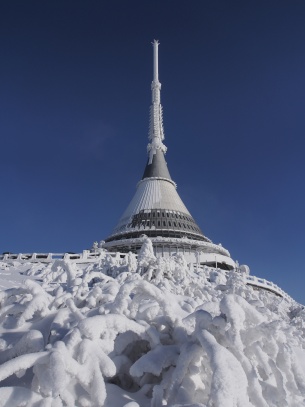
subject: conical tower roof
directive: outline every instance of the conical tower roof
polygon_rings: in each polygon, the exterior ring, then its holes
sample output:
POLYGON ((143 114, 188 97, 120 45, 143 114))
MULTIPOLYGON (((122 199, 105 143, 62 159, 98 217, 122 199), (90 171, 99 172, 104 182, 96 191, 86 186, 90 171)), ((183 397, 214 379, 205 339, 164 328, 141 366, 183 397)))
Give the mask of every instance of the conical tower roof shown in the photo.
POLYGON ((205 252, 205 264, 218 262, 235 264, 232 260, 227 261, 228 251, 221 246, 215 245, 204 235, 186 207, 177 192, 176 185, 170 175, 165 158, 167 149, 163 142, 164 138, 163 115, 160 99, 161 86, 158 76, 158 47, 159 43, 156 39, 153 43, 154 55, 154 74, 151 87, 152 93, 152 103, 150 109, 149 142, 147 148, 148 158, 142 179, 137 186, 136 192, 112 233, 105 241, 104 246, 107 250, 128 251, 138 251, 142 243, 143 234, 151 238, 157 255, 169 255, 174 252, 180 252, 187 253, 198 261, 198 253, 205 252))

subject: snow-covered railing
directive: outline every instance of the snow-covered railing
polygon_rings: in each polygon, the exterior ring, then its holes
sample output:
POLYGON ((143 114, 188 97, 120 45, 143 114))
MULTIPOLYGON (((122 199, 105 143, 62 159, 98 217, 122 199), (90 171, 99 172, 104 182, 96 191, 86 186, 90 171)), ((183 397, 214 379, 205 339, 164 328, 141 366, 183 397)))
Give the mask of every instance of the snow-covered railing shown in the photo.
MULTIPOLYGON (((295 300, 291 297, 277 285, 274 283, 265 279, 250 275, 241 272, 238 269, 234 271, 239 274, 243 277, 246 284, 254 287, 263 289, 271 292, 283 298, 289 302, 295 302, 295 300)), ((223 272, 228 276, 229 271, 221 270, 217 268, 204 265, 198 265, 200 264, 194 266, 198 269, 208 274, 212 271, 219 272, 219 271, 223 272)))
MULTIPOLYGON (((17 254, 7 253, 0 256, 0 261, 7 262, 7 263, 18 262, 22 263, 31 262, 37 263, 38 262, 45 263, 49 263, 55 260, 60 260, 58 259, 66 260, 70 260, 77 263, 86 263, 95 262, 105 256, 105 252, 101 251, 92 252, 88 250, 85 250, 81 253, 21 253, 17 254)), ((115 257, 118 255, 121 257, 125 257, 126 253, 113 253, 107 252, 107 255, 110 255, 111 257, 115 257)))
MULTIPOLYGON (((41 262, 42 263, 50 263, 56 260, 69 260, 76 263, 88 263, 95 262, 105 257, 105 253, 107 256, 124 258, 127 253, 111 252, 106 252, 102 250, 98 250, 93 252, 88 250, 83 250, 83 253, 22 253, 16 254, 8 253, 0 255, 0 261, 11 263, 15 262, 24 263, 28 262, 35 263, 41 262)), ((264 289, 282 297, 288 301, 294 301, 287 293, 274 283, 262 278, 242 273, 246 283, 251 286, 264 289)), ((215 269, 207 266, 198 265, 196 266, 205 271, 208 269, 215 269)))
POLYGON ((265 279, 250 275, 245 275, 245 279, 247 284, 256 287, 262 288, 272 292, 284 298, 288 301, 294 301, 291 297, 278 286, 276 284, 265 279))

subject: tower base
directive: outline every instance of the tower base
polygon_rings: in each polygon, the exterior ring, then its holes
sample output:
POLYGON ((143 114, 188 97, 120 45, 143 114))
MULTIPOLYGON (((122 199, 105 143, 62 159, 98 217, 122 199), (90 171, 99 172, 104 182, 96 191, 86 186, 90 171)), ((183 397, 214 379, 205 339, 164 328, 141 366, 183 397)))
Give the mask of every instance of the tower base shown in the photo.
MULTIPOLYGON (((150 237, 154 250, 155 257, 168 257, 180 253, 184 255, 188 263, 200 264, 220 268, 226 270, 234 269, 237 266, 230 256, 230 253, 220 245, 218 245, 208 242, 191 239, 186 237, 180 238, 170 238, 158 236, 156 237, 150 237)), ((131 252, 138 253, 146 237, 144 234, 140 237, 131 239, 112 240, 103 244, 103 248, 104 248, 111 252, 120 252, 124 253, 131 252)))

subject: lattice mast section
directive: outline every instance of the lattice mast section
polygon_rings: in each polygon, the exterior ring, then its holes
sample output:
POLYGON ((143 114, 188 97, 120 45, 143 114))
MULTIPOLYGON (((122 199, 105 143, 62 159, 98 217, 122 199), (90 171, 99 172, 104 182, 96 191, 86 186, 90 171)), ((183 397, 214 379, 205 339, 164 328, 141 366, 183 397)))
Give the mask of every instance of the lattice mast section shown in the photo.
POLYGON ((150 108, 149 141, 147 149, 149 156, 149 164, 152 164, 153 157, 156 153, 158 149, 162 151, 165 155, 167 148, 163 143, 164 138, 163 117, 163 111, 162 106, 160 101, 161 85, 159 81, 158 74, 158 48, 159 44, 158 40, 154 40, 153 44, 153 79, 151 87, 152 93, 152 104, 150 108))

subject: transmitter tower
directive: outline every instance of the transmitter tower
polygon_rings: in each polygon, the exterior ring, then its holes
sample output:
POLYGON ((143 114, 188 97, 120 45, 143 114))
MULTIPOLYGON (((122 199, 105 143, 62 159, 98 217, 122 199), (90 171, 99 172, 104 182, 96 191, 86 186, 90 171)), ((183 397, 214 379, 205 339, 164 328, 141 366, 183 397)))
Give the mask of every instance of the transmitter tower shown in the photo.
POLYGON ((204 264, 211 266, 215 266, 225 269, 231 269, 235 267, 235 263, 231 258, 229 252, 220 245, 213 244, 203 233, 179 196, 176 184, 171 178, 165 158, 167 148, 164 143, 163 111, 160 98, 161 88, 158 72, 158 51, 159 41, 153 40, 153 80, 151 85, 152 97, 152 103, 150 108, 149 141, 147 148, 148 157, 147 162, 142 178, 138 184, 135 194, 117 224, 112 233, 105 241, 103 247, 110 251, 137 252, 143 243, 143 235, 148 236, 152 241, 156 256, 169 256, 175 253, 183 253, 189 262, 204 264))

